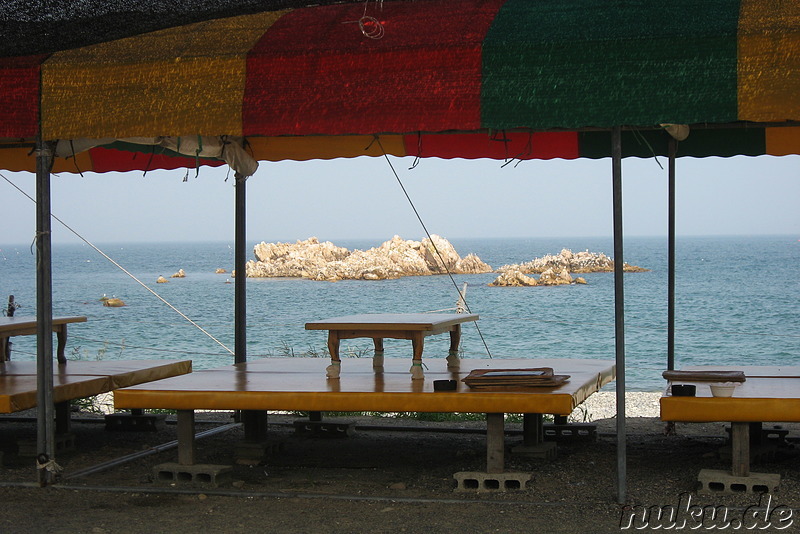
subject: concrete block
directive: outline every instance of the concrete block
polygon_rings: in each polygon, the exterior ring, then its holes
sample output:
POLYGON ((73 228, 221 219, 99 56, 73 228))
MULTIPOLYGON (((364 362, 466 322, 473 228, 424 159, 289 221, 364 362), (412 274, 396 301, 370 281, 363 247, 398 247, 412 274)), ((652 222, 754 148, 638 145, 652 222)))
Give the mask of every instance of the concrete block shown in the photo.
POLYGON ((276 454, 284 450, 285 440, 271 440, 263 442, 253 442, 243 441, 236 444, 234 450, 234 457, 237 464, 242 465, 257 465, 263 462, 268 456, 276 454))
POLYGON ((293 421, 296 434, 316 437, 335 438, 344 438, 352 436, 355 431, 355 421, 339 421, 335 422, 325 421, 314 421, 303 419, 293 421))
POLYGON ((470 472, 458 472, 453 475, 457 483, 456 492, 502 492, 520 490, 525 490, 528 483, 533 476, 529 473, 514 473, 510 472, 498 473, 470 472))
POLYGON ((528 458, 532 458, 548 460, 555 460, 557 456, 557 443, 553 441, 549 441, 533 445, 527 445, 523 444, 515 446, 511 450, 512 455, 523 456, 528 458))
POLYGON ((225 465, 201 464, 185 465, 172 462, 157 465, 153 468, 154 482, 161 484, 171 484, 219 486, 224 476, 231 471, 232 467, 225 465))
POLYGON ((752 493, 757 494, 766 493, 770 493, 777 489, 780 482, 780 474, 758 473, 752 473, 748 476, 733 476, 730 471, 702 469, 697 477, 700 484, 699 494, 733 494, 752 493))
POLYGON ((119 413, 105 415, 106 431, 121 431, 148 432, 160 430, 164 425, 166 414, 141 414, 119 413))
POLYGON ((571 423, 567 424, 543 424, 544 440, 560 442, 571 441, 596 441, 597 437, 597 425, 590 423, 571 423))

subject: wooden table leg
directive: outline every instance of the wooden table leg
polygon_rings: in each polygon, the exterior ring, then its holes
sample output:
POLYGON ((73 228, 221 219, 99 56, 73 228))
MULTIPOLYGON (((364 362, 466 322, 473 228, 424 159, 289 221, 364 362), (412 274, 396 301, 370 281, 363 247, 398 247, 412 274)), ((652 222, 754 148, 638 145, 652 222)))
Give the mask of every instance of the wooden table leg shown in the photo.
POLYGON ((732 464, 731 474, 734 476, 746 477, 750 475, 750 423, 746 422, 731 422, 731 442, 732 464))
POLYGON ((505 445, 504 432, 504 413, 486 413, 487 429, 486 428, 487 441, 487 459, 486 472, 491 474, 502 473, 504 470, 504 449, 505 445))
POLYGON ((328 348, 331 359, 331 364, 326 369, 326 374, 327 378, 339 378, 341 361, 340 362, 339 347, 340 341, 338 332, 331 330, 328 336, 328 348))
POLYGON ((57 341, 57 361, 62 364, 67 362, 65 355, 65 349, 67 341, 67 325, 63 324, 56 327, 57 341))
POLYGON ((382 368, 384 365, 384 346, 382 338, 373 338, 374 350, 373 364, 373 368, 382 368))
POLYGON ((460 366, 460 362, 458 357, 458 353, 461 335, 461 324, 455 324, 450 332, 450 346, 447 358, 447 365, 448 369, 458 369, 460 366))
POLYGON ((267 438, 268 412, 260 410, 244 410, 242 413, 242 420, 244 424, 245 435, 244 437, 245 441, 253 443, 264 442, 267 438))
POLYGON ((424 373, 422 367, 422 355, 424 347, 424 334, 421 332, 411 332, 409 336, 412 342, 413 355, 412 366, 410 372, 413 380, 424 379, 424 373))
POLYGON ((450 332, 450 347, 449 349, 450 353, 456 353, 458 352, 461 336, 461 324, 455 324, 450 332))
POLYGON ((178 463, 182 465, 193 465, 195 462, 195 454, 196 450, 195 443, 195 423, 194 425, 195 415, 194 410, 177 410, 177 417, 178 451, 178 463))
POLYGON ((523 446, 533 446, 538 445, 544 442, 543 418, 542 414, 536 413, 525 413, 523 416, 523 446))
POLYGON ((71 405, 70 401, 62 401, 64 402, 55 403, 55 431, 56 435, 67 434, 71 431, 71 405))
POLYGON ((339 350, 340 341, 338 335, 337 331, 329 331, 328 339, 327 343, 330 356, 332 361, 340 361, 339 350))

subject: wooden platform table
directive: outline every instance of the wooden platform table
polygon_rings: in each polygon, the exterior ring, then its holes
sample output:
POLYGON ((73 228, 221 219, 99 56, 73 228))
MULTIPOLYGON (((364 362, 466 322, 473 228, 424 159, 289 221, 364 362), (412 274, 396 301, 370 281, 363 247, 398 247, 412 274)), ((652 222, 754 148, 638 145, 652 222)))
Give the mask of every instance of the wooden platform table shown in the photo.
POLYGON ((763 422, 800 422, 800 366, 694 366, 681 369, 692 371, 741 371, 745 373, 746 381, 736 387, 731 397, 713 397, 710 387, 711 382, 680 381, 679 384, 696 384, 696 395, 692 397, 672 396, 668 387, 660 400, 661 420, 677 422, 731 422, 731 450, 732 456, 731 475, 738 477, 750 476, 750 461, 751 433, 753 428, 759 430, 763 422))
POLYGON ((412 341, 412 365, 410 370, 412 379, 425 379, 422 367, 422 357, 425 337, 445 333, 450 333, 450 345, 446 364, 450 370, 459 368, 458 350, 461 334, 461 323, 479 320, 478 314, 381 314, 362 314, 338 317, 305 323, 306 330, 328 330, 328 348, 331 358, 331 365, 326 368, 326 377, 333 379, 339 378, 341 365, 339 349, 341 339, 372 338, 375 349, 373 363, 374 368, 382 368, 384 351, 383 340, 387 338, 394 339, 407 339, 412 341))
POLYGON ((192 374, 116 390, 115 405, 118 409, 175 409, 179 414, 179 463, 194 463, 193 416, 194 410, 227 410, 286 411, 487 413, 487 472, 502 472, 504 463, 504 435, 503 414, 508 413, 569 415, 574 408, 615 377, 615 367, 612 361, 580 359, 499 359, 461 360, 466 369, 431 370, 427 380, 408 380, 406 359, 386 358, 383 370, 376 371, 369 362, 361 358, 348 359, 348 371, 337 380, 328 379, 320 371, 325 362, 317 358, 266 358, 216 369, 196 371, 192 374), (513 388, 497 390, 471 389, 461 381, 472 369, 552 367, 560 374, 570 374, 570 380, 558 387, 513 388), (434 391, 433 382, 438 379, 457 380, 456 391, 434 391))
MULTIPOLYGON (((9 338, 16 336, 29 335, 37 335, 37 318, 28 316, 14 316, 12 317, 0 317, 0 361, 6 361, 10 360, 10 347, 9 338)), ((87 322, 86 316, 60 316, 52 318, 52 331, 56 333, 57 337, 57 358, 59 363, 64 363, 67 361, 65 355, 65 349, 67 341, 67 325, 71 323, 87 322)))
MULTIPOLYGON (((72 400, 91 397, 125 387, 176 376, 191 372, 191 360, 111 360, 107 361, 72 361, 54 366, 53 373, 53 400, 56 410, 56 432, 66 432, 69 427, 69 404, 72 400)), ((0 363, 0 414, 9 414, 37 407, 37 364, 33 361, 8 361, 0 363)))

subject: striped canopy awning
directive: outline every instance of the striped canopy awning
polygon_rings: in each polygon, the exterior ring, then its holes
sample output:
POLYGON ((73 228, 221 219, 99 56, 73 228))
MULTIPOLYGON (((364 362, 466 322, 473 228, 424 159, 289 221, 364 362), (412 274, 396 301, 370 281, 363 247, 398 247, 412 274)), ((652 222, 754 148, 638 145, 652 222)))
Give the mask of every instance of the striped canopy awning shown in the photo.
POLYGON ((58 161, 53 171, 99 171, 168 168, 222 163, 222 158, 189 153, 179 158, 174 149, 126 142, 129 138, 162 137, 197 140, 205 137, 244 140, 244 149, 257 160, 298 160, 384 154, 450 158, 598 158, 610 155, 609 127, 625 126, 624 156, 666 154, 667 136, 660 124, 690 124, 691 135, 679 144, 679 156, 800 154, 800 128, 790 126, 800 119, 800 1, 759 0, 677 0, 670 2, 603 0, 438 0, 394 1, 384 0, 280 10, 215 19, 49 54, 0 58, 0 167, 10 170, 31 170, 30 141, 40 134, 44 140, 105 139, 107 143, 58 161))

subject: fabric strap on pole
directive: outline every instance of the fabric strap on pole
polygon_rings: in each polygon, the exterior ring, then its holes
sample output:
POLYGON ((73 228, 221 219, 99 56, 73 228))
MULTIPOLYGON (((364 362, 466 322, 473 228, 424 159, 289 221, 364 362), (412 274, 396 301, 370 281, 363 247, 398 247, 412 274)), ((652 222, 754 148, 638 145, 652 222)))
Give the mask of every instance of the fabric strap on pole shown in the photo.
POLYGON ((53 161, 53 153, 52 144, 43 142, 40 137, 37 141, 36 156, 36 214, 37 288, 37 449, 38 482, 43 486, 55 482, 56 470, 51 468, 55 461, 55 451, 53 387, 52 299, 51 228, 50 173, 53 161))
POLYGON ((675 350, 675 221, 675 188, 677 140, 670 135, 668 147, 668 155, 669 159, 668 168, 668 329, 667 352, 667 370, 674 370, 675 366, 674 354, 675 350))
POLYGON ((617 444, 617 481, 616 495, 618 504, 624 504, 626 500, 626 447, 625 392, 625 338, 624 327, 623 232, 622 209, 622 158, 621 127, 613 127, 612 132, 612 171, 613 205, 614 261, 615 324, 616 370, 617 444))

